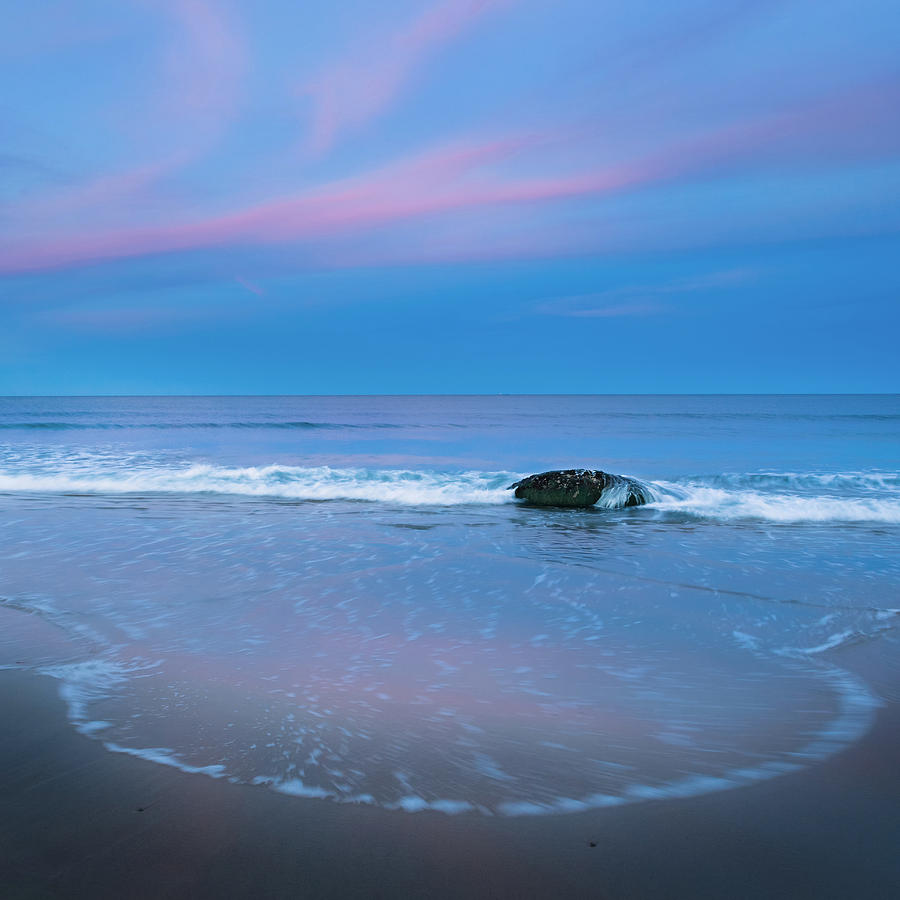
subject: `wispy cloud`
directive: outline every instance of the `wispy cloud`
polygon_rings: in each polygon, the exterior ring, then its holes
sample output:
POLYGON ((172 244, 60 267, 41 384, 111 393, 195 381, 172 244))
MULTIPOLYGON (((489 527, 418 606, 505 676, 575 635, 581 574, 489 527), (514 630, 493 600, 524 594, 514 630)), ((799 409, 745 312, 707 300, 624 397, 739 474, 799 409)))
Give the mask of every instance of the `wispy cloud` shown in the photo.
POLYGON ((211 110, 219 116, 229 116, 233 114, 240 82, 248 62, 246 46, 240 30, 230 19, 222 5, 208 0, 167 0, 161 7, 170 14, 178 29, 167 51, 166 66, 171 77, 178 82, 179 88, 165 100, 176 105, 178 112, 207 113, 211 110))
POLYGON ((240 87, 249 59, 239 30, 221 7, 207 0, 161 0, 153 5, 153 11, 164 16, 170 32, 158 57, 158 75, 155 89, 137 105, 140 116, 123 114, 122 130, 134 129, 137 148, 152 134, 156 150, 146 162, 127 161, 121 169, 98 173, 89 178, 29 197, 15 210, 24 223, 52 231, 71 218, 80 218, 86 211, 92 219, 133 218, 133 205, 162 179, 173 174, 209 151, 234 119, 240 96, 240 87))
POLYGON ((408 85, 428 58, 472 26, 487 12, 508 4, 513 0, 442 0, 391 32, 367 36, 365 43, 324 69, 316 78, 301 87, 300 94, 309 96, 312 106, 311 129, 308 144, 312 152, 321 153, 327 150, 343 135, 362 126, 389 108, 408 85))
POLYGON ((536 314, 576 318, 613 318, 651 316, 672 311, 672 304, 664 302, 662 298, 681 296, 724 289, 744 283, 751 279, 754 273, 746 269, 735 269, 711 273, 691 278, 646 285, 628 285, 592 293, 551 298, 535 305, 534 310, 536 314))
POLYGON ((601 305, 607 300, 601 293, 559 298, 542 304, 538 310, 541 314, 575 318, 605 318, 636 317, 652 315, 668 311, 664 304, 645 302, 634 302, 609 305, 601 305))
POLYGON ((208 310, 201 308, 182 307, 178 308, 158 306, 120 306, 105 308, 76 307, 47 311, 38 316, 44 326, 95 334, 122 335, 141 333, 204 320, 208 315, 208 310))
MULTIPOLYGON (((55 237, 48 235, 39 240, 9 241, 0 254, 0 271, 25 271, 98 261, 221 246, 308 243, 339 235, 361 235, 388 224, 515 206, 525 207, 589 197, 598 198, 673 182, 710 179, 728 173, 778 170, 799 161, 805 166, 818 159, 828 162, 833 152, 877 156, 900 137, 887 129, 884 138, 872 139, 872 125, 883 118, 885 99, 897 93, 896 83, 890 81, 869 104, 853 104, 853 97, 872 98, 871 87, 773 116, 761 116, 654 148, 648 155, 573 172, 540 135, 516 135, 493 140, 452 142, 409 155, 388 165, 218 215, 174 217, 170 224, 106 228, 83 226, 55 237), (849 115, 863 137, 848 147, 844 128, 849 115)), ((473 252, 484 252, 483 241, 473 252)))
POLYGON ((266 295, 264 289, 258 285, 240 276, 235 276, 235 281, 249 292, 259 297, 266 295))
POLYGON ((522 138, 510 138, 479 143, 455 143, 415 154, 390 165, 291 196, 251 206, 231 213, 173 225, 74 233, 52 240, 26 243, 0 250, 0 271, 20 271, 239 243, 250 244, 284 243, 364 230, 378 225, 475 208, 539 202, 619 189, 640 180, 642 172, 629 166, 584 175, 546 176, 511 178, 491 172, 489 165, 513 154, 527 142, 522 138))

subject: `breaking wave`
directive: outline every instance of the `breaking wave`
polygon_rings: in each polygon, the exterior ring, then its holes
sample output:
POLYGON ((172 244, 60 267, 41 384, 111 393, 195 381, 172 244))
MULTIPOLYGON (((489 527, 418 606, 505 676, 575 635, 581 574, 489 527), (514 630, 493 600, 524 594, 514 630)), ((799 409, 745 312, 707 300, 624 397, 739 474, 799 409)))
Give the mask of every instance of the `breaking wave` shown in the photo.
POLYGON ((201 464, 183 467, 146 468, 133 471, 111 472, 29 473, 11 474, 0 471, 0 491, 117 494, 167 493, 172 494, 225 494, 313 501, 348 500, 391 503, 405 505, 447 505, 503 503, 511 497, 506 488, 514 474, 507 472, 469 472, 442 473, 408 470, 390 470, 274 465, 259 467, 229 467, 201 464))
POLYGON ((653 498, 650 508, 661 511, 721 520, 756 520, 779 523, 900 523, 900 475, 893 473, 848 473, 840 474, 790 473, 749 473, 721 475, 670 482, 651 482, 653 498))
MULTIPOLYGON (((238 467, 207 464, 161 464, 145 458, 115 461, 100 455, 56 462, 45 460, 36 465, 20 458, 12 468, 0 468, 0 492, 118 495, 135 494, 228 495, 306 501, 346 500, 414 506, 492 505, 516 502, 508 486, 523 475, 506 471, 441 471, 279 465, 238 467)), ((754 520, 777 523, 900 523, 900 474, 877 472, 823 474, 762 472, 710 475, 671 481, 642 481, 650 500, 646 507, 629 510, 629 514, 676 514, 715 520, 754 520)), ((626 494, 608 490, 597 504, 597 509, 615 510, 623 507, 626 494)))

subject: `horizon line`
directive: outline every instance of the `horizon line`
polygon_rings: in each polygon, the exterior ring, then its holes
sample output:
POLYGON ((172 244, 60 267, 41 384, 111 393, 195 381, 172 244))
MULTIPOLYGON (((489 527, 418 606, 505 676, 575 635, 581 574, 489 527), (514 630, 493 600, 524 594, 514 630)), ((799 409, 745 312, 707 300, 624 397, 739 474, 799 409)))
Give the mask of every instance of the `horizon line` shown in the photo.
POLYGON ((900 397, 900 391, 852 392, 841 392, 818 391, 814 392, 580 392, 500 392, 478 393, 470 392, 398 393, 263 393, 157 394, 153 393, 69 394, 16 394, 0 395, 0 400, 26 399, 189 399, 226 398, 262 399, 271 398, 395 398, 522 397, 700 397, 900 397))

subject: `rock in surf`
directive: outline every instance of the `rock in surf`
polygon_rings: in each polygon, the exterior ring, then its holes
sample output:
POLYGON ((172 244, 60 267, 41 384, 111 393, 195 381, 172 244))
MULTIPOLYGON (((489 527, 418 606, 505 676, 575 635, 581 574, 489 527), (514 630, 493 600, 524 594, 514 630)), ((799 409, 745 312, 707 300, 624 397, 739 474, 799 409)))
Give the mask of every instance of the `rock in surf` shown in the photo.
POLYGON ((515 497, 540 506, 586 508, 598 503, 606 508, 619 508, 643 505, 653 499, 647 486, 634 479, 597 470, 579 469, 549 471, 529 476, 510 485, 509 489, 515 489, 515 497))

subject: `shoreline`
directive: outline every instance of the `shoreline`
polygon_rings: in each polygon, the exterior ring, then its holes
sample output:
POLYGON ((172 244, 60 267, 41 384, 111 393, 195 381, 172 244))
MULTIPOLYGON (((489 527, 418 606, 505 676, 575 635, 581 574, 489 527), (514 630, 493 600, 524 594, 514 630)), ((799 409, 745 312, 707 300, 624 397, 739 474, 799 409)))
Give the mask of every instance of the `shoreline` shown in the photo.
POLYGON ((896 759, 900 741, 900 696, 890 690, 897 668, 895 643, 883 640, 847 648, 839 662, 865 679, 885 699, 868 734, 841 753, 801 771, 762 782, 690 798, 657 800, 569 814, 514 818, 395 811, 286 796, 263 788, 198 776, 108 749, 74 730, 53 680, 19 668, 0 672, 0 715, 5 723, 0 742, 0 847, 0 880, 7 898, 74 897, 389 897, 402 896, 660 898, 696 897, 887 898, 900 895, 900 779, 896 759))

